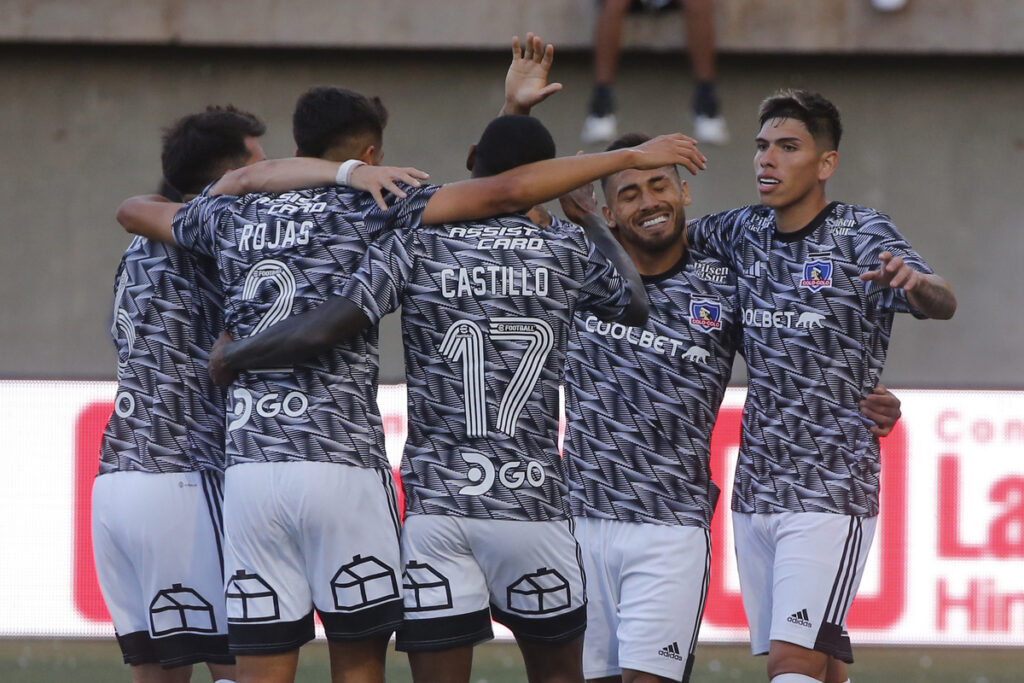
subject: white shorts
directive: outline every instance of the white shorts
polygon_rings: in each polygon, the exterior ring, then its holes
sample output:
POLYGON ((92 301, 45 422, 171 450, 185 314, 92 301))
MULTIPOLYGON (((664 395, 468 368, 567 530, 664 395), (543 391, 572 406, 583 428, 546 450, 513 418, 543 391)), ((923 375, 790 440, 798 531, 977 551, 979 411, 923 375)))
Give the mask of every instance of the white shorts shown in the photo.
POLYGON ((588 590, 587 627, 584 639, 583 668, 585 678, 592 679, 621 675, 623 669, 629 669, 679 681, 688 681, 707 594, 710 568, 710 533, 702 527, 634 523, 598 519, 576 518, 576 535, 582 548, 588 590))
POLYGON ((221 516, 222 485, 219 472, 162 473, 114 472, 95 478, 92 496, 92 540, 98 580, 116 631, 125 662, 132 665, 158 663, 168 668, 200 662, 233 663, 228 651, 227 626, 223 595, 221 516))
POLYGON ((238 654, 265 654, 292 651, 314 637, 313 607, 317 610, 329 640, 356 640, 390 634, 401 622, 399 527, 395 490, 391 471, 320 462, 244 463, 229 467, 226 473, 225 508, 225 534, 226 598, 231 652, 238 654))
POLYGON ((733 519, 737 564, 744 607, 750 628, 752 653, 767 654, 772 640, 787 642, 822 652, 848 663, 853 663, 851 644, 845 627, 846 616, 863 576, 867 557, 875 532, 877 517, 859 517, 825 513, 734 514, 733 519))
POLYGON ((476 644, 492 638, 491 617, 508 627, 522 641, 559 645, 579 637, 587 626, 583 572, 570 520, 536 522, 481 519, 442 515, 411 515, 406 518, 402 536, 403 580, 405 595, 405 621, 398 634, 396 648, 403 651, 435 651, 476 644))

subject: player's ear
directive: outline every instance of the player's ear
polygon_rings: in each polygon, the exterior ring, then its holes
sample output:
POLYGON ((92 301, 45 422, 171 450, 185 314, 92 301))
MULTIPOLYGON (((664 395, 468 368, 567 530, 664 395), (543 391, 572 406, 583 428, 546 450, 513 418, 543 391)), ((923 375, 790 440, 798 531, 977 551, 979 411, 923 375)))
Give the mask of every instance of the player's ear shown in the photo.
POLYGON ((602 206, 602 213, 609 230, 613 231, 617 229, 617 225, 613 214, 608 206, 602 206))
POLYGON ((382 155, 377 146, 371 144, 366 147, 363 152, 359 155, 358 159, 369 165, 379 165, 382 158, 382 155))
POLYGON ((682 206, 689 206, 691 203, 691 198, 689 189, 687 181, 681 181, 681 190, 682 206))
POLYGON ((472 172, 474 168, 476 151, 477 146, 474 143, 469 149, 466 161, 466 167, 468 171, 472 172))
POLYGON ((835 150, 830 150, 821 155, 819 162, 819 171, 818 176, 820 182, 827 181, 835 171, 838 163, 838 152, 835 150))

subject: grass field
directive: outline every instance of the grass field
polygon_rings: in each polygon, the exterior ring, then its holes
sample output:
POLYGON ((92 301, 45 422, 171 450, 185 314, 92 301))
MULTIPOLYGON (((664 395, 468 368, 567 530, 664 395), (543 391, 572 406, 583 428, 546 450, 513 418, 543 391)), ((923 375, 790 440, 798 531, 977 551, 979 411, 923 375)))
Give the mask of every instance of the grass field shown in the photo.
MULTIPOLYGON (((1019 650, 981 649, 862 648, 856 650, 858 661, 851 669, 851 679, 857 683, 1007 683, 1024 681, 1024 652, 1019 650)), ((0 683, 115 683, 130 681, 127 667, 120 663, 120 654, 114 641, 37 639, 33 640, 0 640, 0 683)), ((764 659, 751 657, 746 646, 705 646, 699 648, 692 683, 713 683, 731 681, 764 681, 764 659)), ((521 660, 514 643, 490 643, 476 649, 472 683, 519 683, 526 680, 521 660)), ((322 643, 313 643, 303 648, 297 681, 305 683, 330 681, 326 646, 322 643)), ((394 683, 411 682, 405 656, 391 651, 388 660, 387 681, 394 683)), ((209 683, 210 678, 206 668, 197 667, 193 679, 196 683, 209 683)))

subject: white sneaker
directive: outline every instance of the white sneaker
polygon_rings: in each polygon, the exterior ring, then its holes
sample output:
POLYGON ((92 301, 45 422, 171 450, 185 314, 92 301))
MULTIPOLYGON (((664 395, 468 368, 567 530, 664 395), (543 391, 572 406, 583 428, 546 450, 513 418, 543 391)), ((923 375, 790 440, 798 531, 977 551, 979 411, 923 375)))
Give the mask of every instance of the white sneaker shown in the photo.
POLYGON ((872 5, 877 11, 884 12, 894 12, 902 9, 907 5, 907 0, 872 0, 872 5))
POLYGON ((591 114, 586 117, 581 132, 581 140, 586 144, 592 144, 604 142, 610 142, 616 138, 617 134, 617 122, 614 114, 610 114, 603 116, 598 116, 591 114))
POLYGON ((696 115, 694 121, 694 136, 699 142, 711 145, 724 145, 728 144, 730 138, 728 128, 725 120, 723 116, 709 117, 701 115, 696 115))

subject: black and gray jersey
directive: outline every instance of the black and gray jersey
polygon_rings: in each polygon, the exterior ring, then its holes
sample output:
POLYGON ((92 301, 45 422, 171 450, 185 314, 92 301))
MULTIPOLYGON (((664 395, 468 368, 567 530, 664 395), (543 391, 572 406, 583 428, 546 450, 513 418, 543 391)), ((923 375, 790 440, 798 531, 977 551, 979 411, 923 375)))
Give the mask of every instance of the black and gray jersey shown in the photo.
POLYGON ((880 266, 879 254, 887 250, 921 272, 932 272, 884 214, 859 206, 831 203, 805 228, 793 233, 777 233, 773 210, 758 205, 705 217, 690 225, 691 244, 717 254, 739 271, 738 300, 743 327, 743 349, 748 368, 748 388, 731 508, 743 513, 818 512, 871 516, 878 512, 879 443, 870 432, 871 422, 859 412, 859 402, 875 388, 884 366, 894 312, 912 312, 903 291, 864 282, 859 276, 880 266))
POLYGON ((220 308, 221 293, 212 260, 197 258, 178 248, 136 237, 123 255, 115 280, 113 314, 111 332, 118 357, 117 370, 118 386, 113 411, 102 439, 99 474, 122 471, 165 473, 224 469, 224 392, 210 381, 206 368, 209 351, 223 323, 220 308))
MULTIPOLYGON (((182 208, 174 218, 174 238, 183 248, 216 260, 225 302, 225 326, 235 339, 251 336, 292 315, 311 310, 340 291, 362 259, 369 244, 384 231, 400 226, 415 226, 436 186, 409 189, 408 199, 392 199, 388 211, 379 210, 370 195, 339 186, 279 194, 254 194, 241 197, 202 195, 182 208)), ((376 326, 295 367, 242 372, 227 392, 227 465, 253 462, 318 461, 378 468, 387 467, 381 418, 376 401, 378 370, 378 334, 376 326)))
POLYGON ((567 426, 564 452, 569 475, 571 509, 575 516, 631 522, 709 527, 719 492, 710 475, 710 437, 731 372, 740 334, 735 303, 736 279, 734 272, 720 261, 691 251, 671 270, 661 275, 643 278, 650 305, 650 318, 643 328, 604 322, 587 312, 577 313, 567 355, 565 386, 567 426))
POLYGON ((557 450, 559 391, 572 316, 577 309, 591 310, 604 319, 621 318, 631 297, 629 287, 611 263, 585 239, 580 227, 559 221, 544 229, 518 214, 472 223, 431 226, 385 234, 370 249, 362 265, 342 292, 374 321, 401 306, 409 405, 408 432, 401 470, 408 514, 440 514, 495 519, 541 521, 567 517, 564 465, 557 450))

